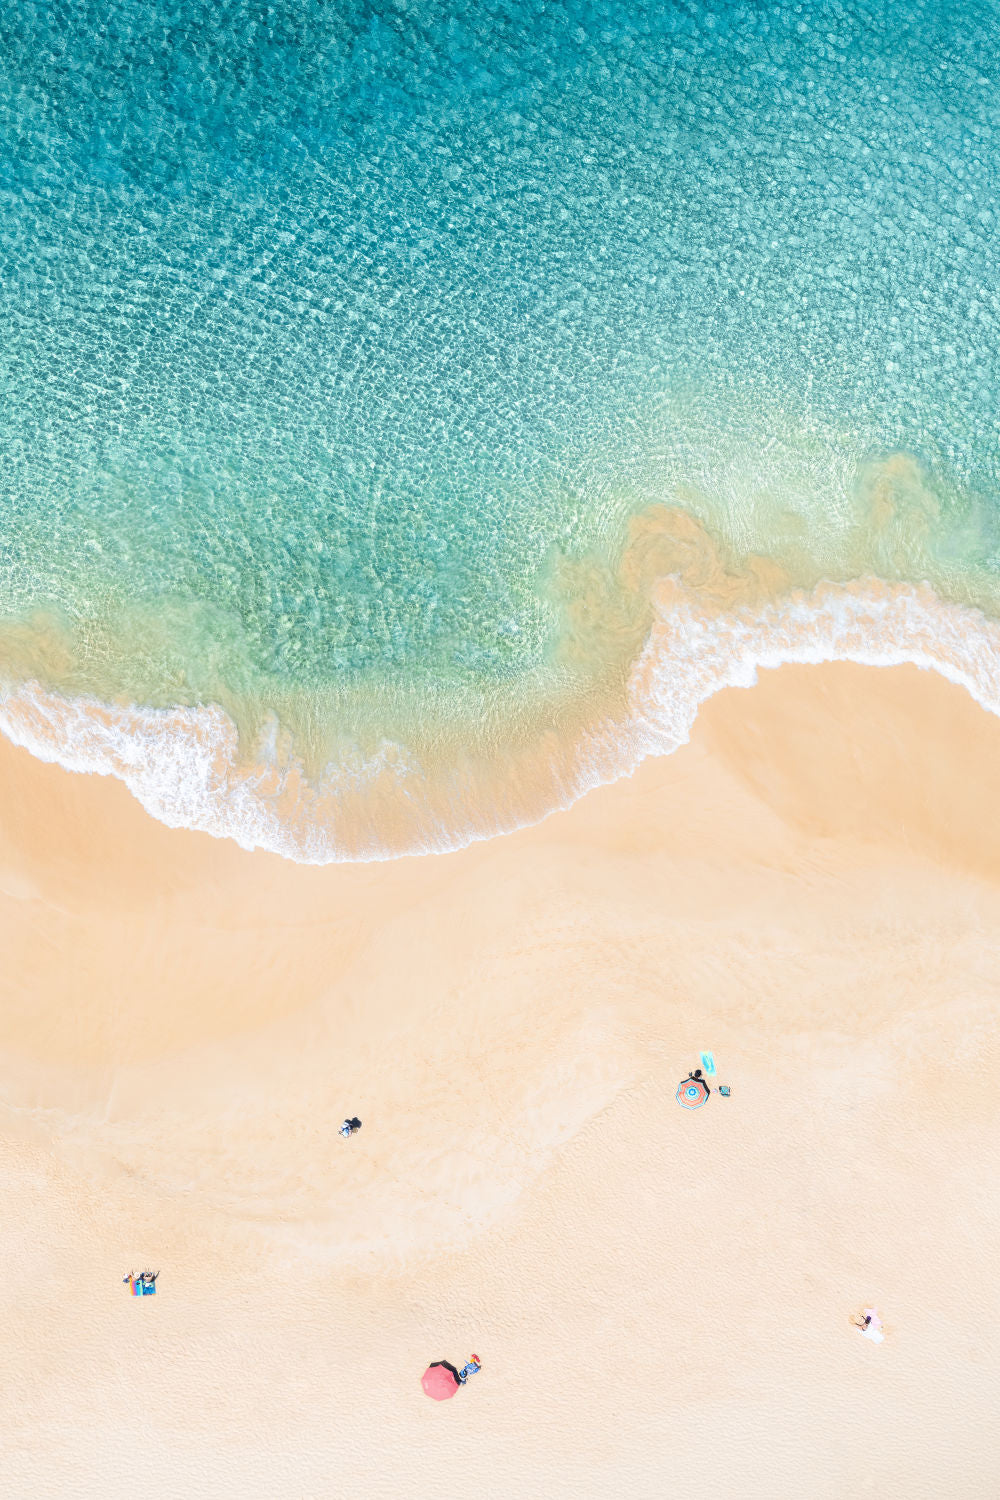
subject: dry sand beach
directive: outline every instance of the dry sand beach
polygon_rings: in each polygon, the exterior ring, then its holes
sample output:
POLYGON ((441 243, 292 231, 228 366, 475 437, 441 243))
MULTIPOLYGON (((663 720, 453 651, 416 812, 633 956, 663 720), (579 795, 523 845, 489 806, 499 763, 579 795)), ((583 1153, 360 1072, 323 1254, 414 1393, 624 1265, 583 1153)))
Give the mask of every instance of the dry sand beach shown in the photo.
POLYGON ((116 780, 71 774, 0 745, 2 1223, 0 1255, 2 1490, 11 1497, 312 1497, 421 1500, 442 1494, 562 1500, 709 1492, 736 1500, 997 1494, 998 1201, 997 980, 1000 939, 1000 722, 932 673, 841 665, 783 668, 705 705, 688 746, 530 829, 446 856, 318 870, 154 823, 116 780), (463 1360, 475 1349, 484 1369, 452 1403, 428 1402, 418 1380, 429 1359, 463 1360), (733 1093, 689 1115, 673 1093, 706 1047, 733 1093), (133 1301, 120 1277, 147 1264, 161 1270, 158 1297, 133 1301), (866 1302, 883 1313, 885 1344, 866 1343, 849 1319, 866 1302), (349 1143, 336 1130, 355 1111, 365 1126, 349 1143))

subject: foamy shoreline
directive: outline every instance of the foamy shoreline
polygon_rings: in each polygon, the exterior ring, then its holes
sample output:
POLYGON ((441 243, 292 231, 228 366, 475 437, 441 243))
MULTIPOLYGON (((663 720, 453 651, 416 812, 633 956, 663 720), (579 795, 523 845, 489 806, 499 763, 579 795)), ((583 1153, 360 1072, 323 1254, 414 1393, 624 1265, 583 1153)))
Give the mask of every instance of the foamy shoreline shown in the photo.
POLYGON ((518 1500, 660 1493, 664 1472, 699 1473, 739 1500, 841 1500, 873 1480, 887 1494, 934 1496, 950 1485, 989 1500, 1000 1459, 990 1350, 1000 1336, 994 1191, 1000 1124, 993 1081, 1000 1044, 995 977, 1000 954, 1000 840, 994 820, 1000 722, 938 673, 832 664, 765 671, 750 692, 713 694, 685 746, 537 825, 441 859, 308 867, 151 820, 116 776, 70 775, 0 740, 0 1160, 5 1192, 0 1358, 5 1486, 10 1495, 316 1497, 426 1500, 456 1486, 518 1500), (454 1403, 427 1402, 418 1380, 429 1359, 463 1359, 475 1348, 484 1370, 454 1403), (673 1090, 708 1046, 733 1094, 692 1115, 678 1108, 673 1090), (162 1274, 148 1306, 128 1296, 122 1273, 147 1264, 162 1274), (885 1344, 867 1344, 849 1319, 868 1304, 885 1318, 885 1344), (353 1112, 365 1123, 349 1143, 336 1129, 353 1112))
POLYGON ((547 765, 543 753, 525 767, 503 768, 512 792, 497 796, 498 773, 477 783, 457 773, 442 786, 429 779, 412 751, 385 740, 375 755, 331 768, 317 787, 293 756, 265 743, 251 766, 239 750, 237 727, 221 707, 155 709, 112 707, 84 697, 67 699, 32 682, 6 691, 0 701, 0 733, 38 758, 76 772, 116 776, 151 815, 168 827, 195 830, 306 864, 382 861, 400 856, 450 852, 533 824, 570 806, 589 791, 631 774, 647 756, 670 754, 687 741, 701 705, 727 686, 751 687, 760 669, 839 661, 875 666, 917 665, 965 688, 990 713, 1000 712, 1000 625, 976 610, 942 601, 928 585, 886 584, 874 579, 797 591, 759 605, 720 609, 707 606, 675 579, 664 579, 654 591, 654 622, 629 680, 626 716, 591 725, 547 765))

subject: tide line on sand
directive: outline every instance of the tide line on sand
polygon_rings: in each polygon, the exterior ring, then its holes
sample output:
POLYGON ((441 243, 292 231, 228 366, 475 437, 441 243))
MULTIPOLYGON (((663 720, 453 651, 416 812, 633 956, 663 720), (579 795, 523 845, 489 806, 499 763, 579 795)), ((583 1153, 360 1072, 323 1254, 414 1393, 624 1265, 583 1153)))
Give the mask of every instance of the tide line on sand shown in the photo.
POLYGON ((319 786, 310 783, 296 758, 263 754, 252 765, 240 754, 236 724, 218 705, 154 709, 103 704, 89 698, 65 698, 33 682, 8 688, 0 697, 0 733, 39 758, 75 771, 118 776, 152 817, 171 827, 185 827, 310 864, 388 859, 406 853, 446 852, 525 826, 570 805, 589 790, 632 773, 646 756, 671 753, 687 741, 701 703, 725 687, 753 685, 761 668, 838 661, 880 666, 914 664, 962 685, 986 710, 1000 715, 1000 625, 973 608, 944 602, 928 585, 886 585, 875 578, 792 593, 762 606, 709 610, 675 580, 665 579, 654 596, 654 622, 631 675, 624 719, 599 722, 566 756, 529 812, 450 791, 425 799, 430 812, 420 819, 419 781, 429 782, 417 758, 404 747, 385 740, 373 755, 331 765, 319 786), (379 826, 378 810, 404 806, 414 817, 390 840, 379 826), (373 809, 359 838, 356 811, 369 800, 373 809))

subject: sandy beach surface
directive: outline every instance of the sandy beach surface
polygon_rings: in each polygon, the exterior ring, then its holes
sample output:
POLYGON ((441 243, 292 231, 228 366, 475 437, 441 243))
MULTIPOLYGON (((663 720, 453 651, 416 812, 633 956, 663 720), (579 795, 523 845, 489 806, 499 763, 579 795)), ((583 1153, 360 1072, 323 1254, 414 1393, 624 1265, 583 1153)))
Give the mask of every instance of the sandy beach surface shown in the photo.
POLYGON ((916 668, 784 667, 706 704, 687 747, 533 828, 454 855, 311 869, 153 822, 117 781, 68 773, 0 744, 0 1108, 0 1458, 5 1496, 420 1500, 441 1494, 555 1500, 707 1493, 747 1500, 1000 1493, 997 1071, 1000 934, 1000 726, 960 689, 916 668), (463 1361, 476 1350, 484 1368, 453 1401, 436 1405, 419 1387, 429 1360, 463 1361), (673 1096, 705 1048, 733 1093, 689 1114, 673 1096), (121 1276, 149 1265, 161 1272, 156 1298, 131 1299, 121 1276), (849 1321, 864 1304, 880 1309, 886 1341, 867 1343, 849 1321), (356 1112, 364 1129, 347 1143, 336 1127, 356 1112))

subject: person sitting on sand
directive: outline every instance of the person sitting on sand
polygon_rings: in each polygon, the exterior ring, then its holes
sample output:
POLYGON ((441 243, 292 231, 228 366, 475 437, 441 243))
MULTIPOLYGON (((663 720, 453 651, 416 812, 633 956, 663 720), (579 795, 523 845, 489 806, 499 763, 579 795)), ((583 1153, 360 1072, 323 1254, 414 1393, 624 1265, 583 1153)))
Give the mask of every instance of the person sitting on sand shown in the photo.
POLYGON ((361 1129, 362 1122, 359 1118, 354 1117, 349 1119, 345 1119, 342 1125, 339 1129, 339 1133, 346 1139, 361 1129))
POLYGON ((882 1321, 875 1308, 864 1308, 860 1317, 854 1319, 855 1324, 860 1330, 863 1336, 874 1342, 884 1342, 884 1334, 882 1330, 882 1321))

